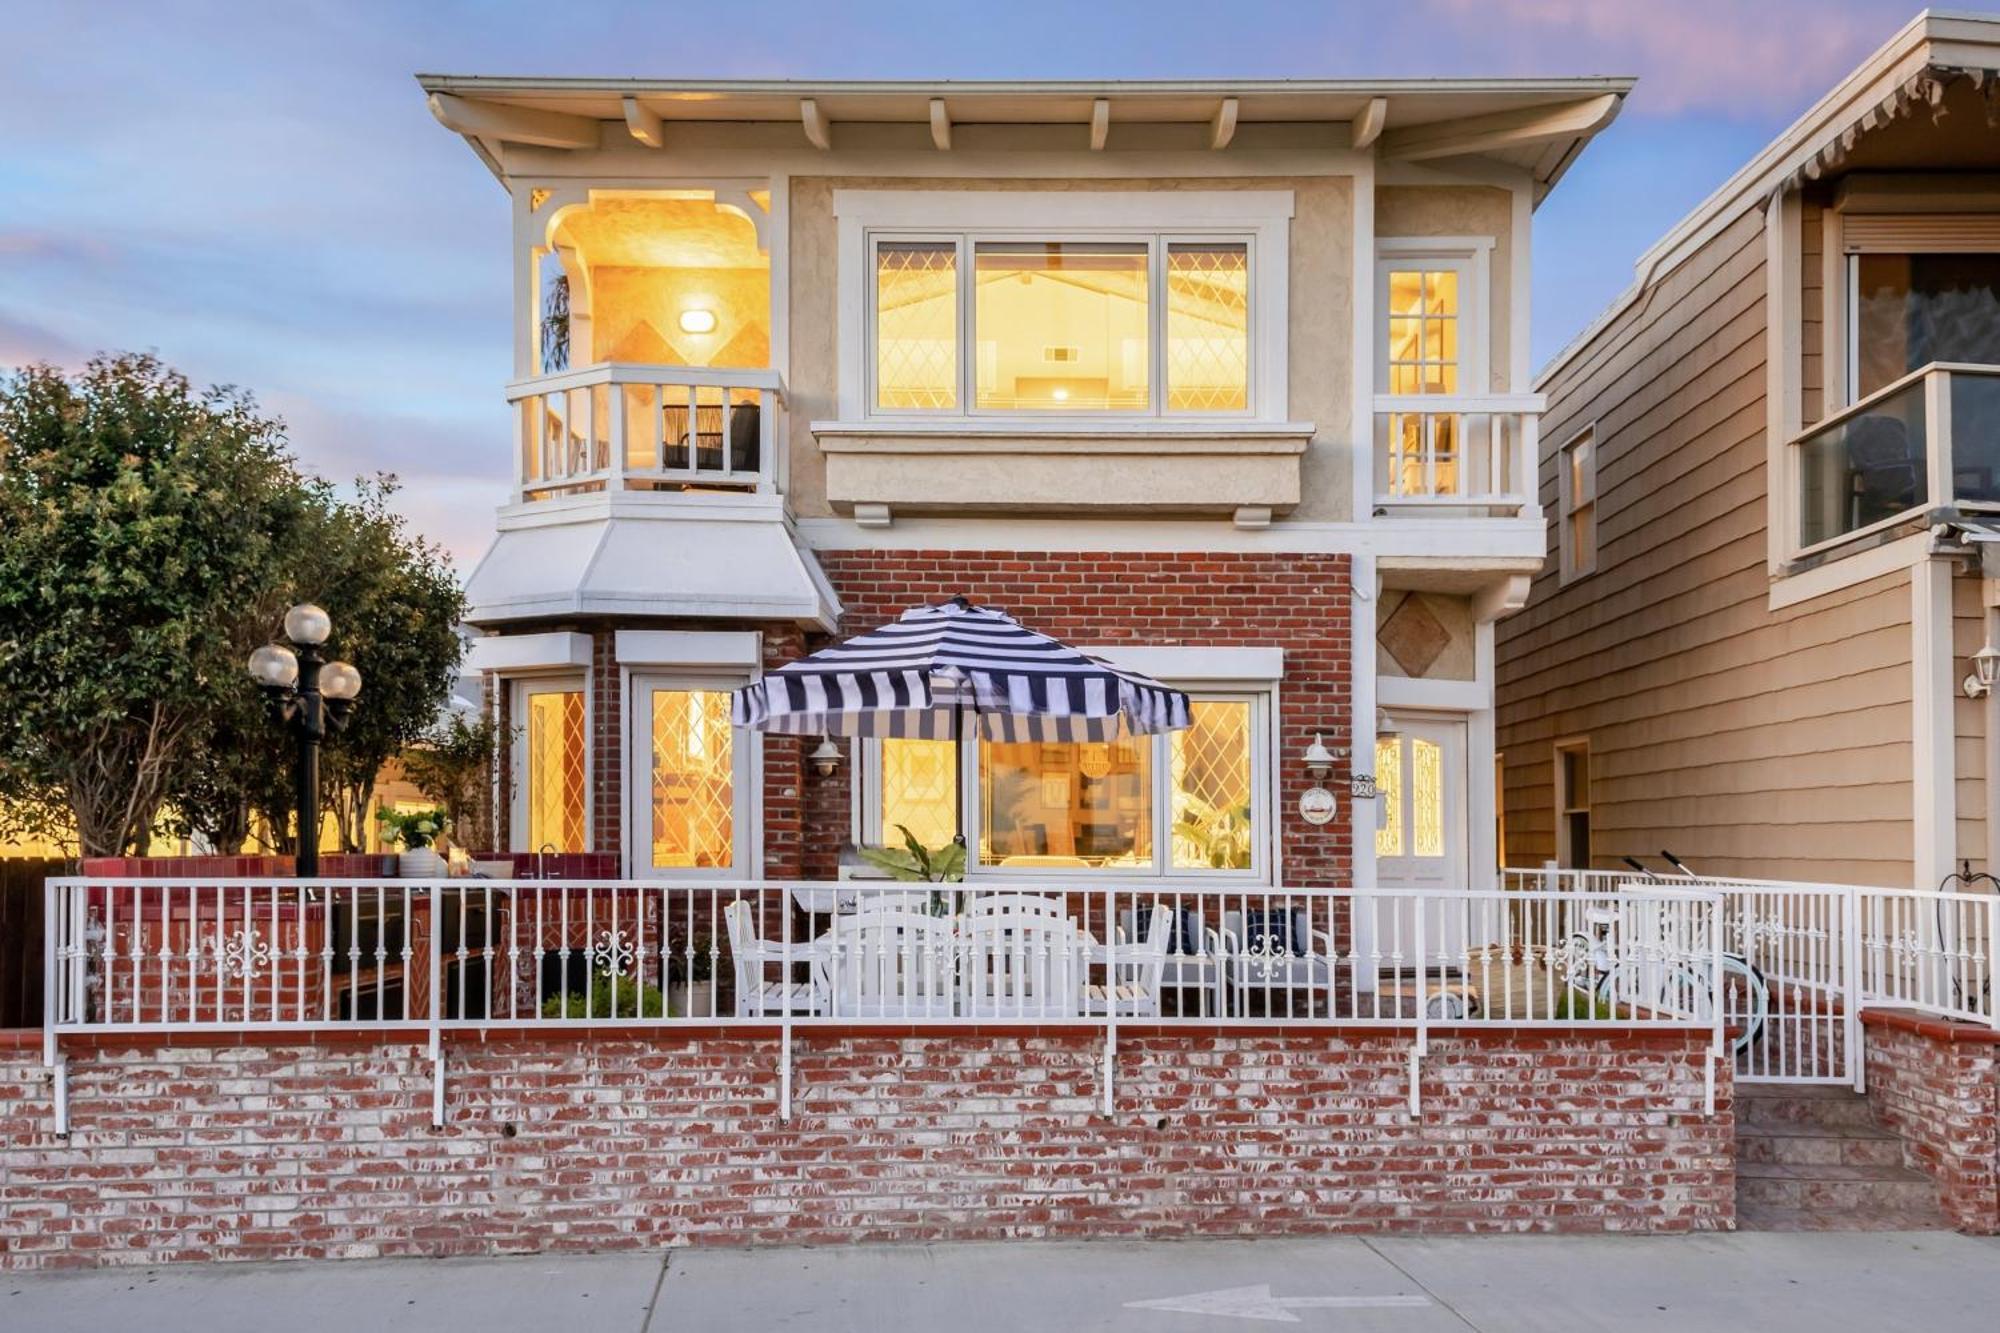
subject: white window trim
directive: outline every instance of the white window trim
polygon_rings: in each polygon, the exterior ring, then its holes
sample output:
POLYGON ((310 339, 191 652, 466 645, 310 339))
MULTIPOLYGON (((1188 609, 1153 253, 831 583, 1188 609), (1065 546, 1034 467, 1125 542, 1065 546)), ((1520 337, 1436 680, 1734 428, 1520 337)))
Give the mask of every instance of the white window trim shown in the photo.
POLYGON ((1602 446, 1596 435, 1596 422, 1592 421, 1566 439, 1556 453, 1557 487, 1558 491, 1557 516, 1559 586, 1567 585, 1597 571, 1598 543, 1599 495, 1597 479, 1602 446), (1574 506, 1585 503, 1591 505, 1591 557, 1587 564, 1578 564, 1571 527, 1574 506), (1589 495, 1581 500, 1573 494, 1571 458, 1572 450, 1587 439, 1590 445, 1587 468, 1589 495))
POLYGON ((1387 355, 1389 324, 1388 280, 1391 270, 1407 269, 1420 263, 1433 267, 1453 267, 1461 273, 1461 289, 1464 294, 1459 314, 1460 386, 1459 395, 1428 395, 1437 397, 1490 395, 1490 360, 1491 257, 1496 243, 1493 237, 1472 236, 1442 237, 1378 237, 1376 244, 1375 328, 1370 353, 1375 364, 1376 394, 1389 393, 1389 359, 1387 355))
MULTIPOLYGON (((1281 760, 1278 730, 1279 701, 1277 689, 1270 680, 1206 680, 1198 685, 1184 681, 1192 701, 1250 702, 1251 744, 1252 865, 1248 870, 1176 870, 1171 867, 1171 820, 1161 814, 1170 811, 1171 767, 1165 752, 1171 734, 1138 738, 1155 746, 1152 763, 1154 866, 1084 869, 1062 872, 1062 876, 1113 884, 1130 881, 1217 889, 1277 883, 1279 816, 1277 765, 1281 760)), ((977 746, 968 742, 962 753, 959 790, 968 845, 967 880, 1001 881, 1050 878, 1048 869, 1010 869, 980 862, 978 814, 980 798, 977 746)), ((856 810, 856 840, 863 845, 881 845, 881 741, 871 738, 857 743, 855 756, 860 762, 856 810)))
POLYGON ((733 846, 731 867, 653 867, 649 849, 650 838, 640 832, 650 807, 650 716, 640 717, 641 703, 649 689, 731 691, 751 682, 756 674, 705 667, 680 668, 647 666, 622 671, 621 696, 625 702, 625 736, 621 761, 624 813, 621 851, 629 878, 655 880, 733 880, 762 878, 763 870, 762 733, 731 726, 734 809, 732 813, 733 846))
POLYGON ((1554 851, 1558 862, 1562 867, 1588 869, 1590 865, 1574 866, 1574 850, 1569 844, 1569 814, 1573 811, 1581 811, 1592 824, 1592 842, 1595 843, 1593 788, 1595 780, 1592 747, 1588 736, 1561 737, 1552 746, 1552 785, 1551 790, 1554 821, 1554 851), (1586 783, 1580 805, 1574 801, 1575 793, 1568 791, 1565 776, 1564 755, 1579 752, 1583 755, 1586 783))
POLYGON ((834 191, 838 244, 837 349, 840 423, 919 421, 942 428, 971 421, 1007 421, 1024 434, 1089 435, 1100 429, 1185 421, 1286 421, 1288 408, 1289 229, 1295 201, 1292 191, 834 191), (1145 413, 978 411, 972 407, 973 305, 961 295, 959 314, 959 411, 879 410, 873 404, 875 239, 959 241, 961 294, 970 280, 971 245, 978 240, 1149 241, 1155 300, 1151 387, 1156 408, 1145 413), (1171 412, 1165 409, 1163 259, 1166 244, 1191 241, 1244 242, 1249 248, 1251 316, 1249 410, 1217 413, 1171 412))
POLYGON ((512 778, 510 803, 510 849, 515 852, 535 853, 541 849, 528 844, 528 750, 527 699, 530 694, 574 689, 582 692, 584 709, 584 848, 560 851, 589 851, 594 849, 595 817, 593 796, 597 770, 589 739, 594 733, 594 710, 588 674, 563 672, 502 677, 507 689, 513 735, 509 745, 509 762, 512 778))

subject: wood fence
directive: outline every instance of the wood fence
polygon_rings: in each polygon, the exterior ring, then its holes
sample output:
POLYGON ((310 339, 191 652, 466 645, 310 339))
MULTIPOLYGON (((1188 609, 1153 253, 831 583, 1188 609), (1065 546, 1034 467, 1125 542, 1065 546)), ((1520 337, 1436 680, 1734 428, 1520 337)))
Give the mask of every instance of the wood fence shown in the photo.
POLYGON ((42 1008, 44 973, 44 878, 68 872, 71 863, 57 859, 15 858, 0 856, 0 1028, 40 1028, 43 1020, 42 1008))

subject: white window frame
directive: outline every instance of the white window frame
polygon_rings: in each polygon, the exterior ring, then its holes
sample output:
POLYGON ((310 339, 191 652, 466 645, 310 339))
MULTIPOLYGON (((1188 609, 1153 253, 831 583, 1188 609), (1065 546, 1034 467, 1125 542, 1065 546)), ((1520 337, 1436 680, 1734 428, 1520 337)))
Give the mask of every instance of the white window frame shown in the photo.
POLYGON ((1859 328, 1858 273, 1860 257, 1867 254, 1917 255, 1932 254, 2000 254, 2000 220, 1989 214, 1913 214, 1868 217, 1867 239, 1854 236, 1840 210, 1829 210, 1829 217, 1838 219, 1838 240, 1841 256, 1841 290, 1823 295, 1839 302, 1842 382, 1839 386, 1840 407, 1851 406, 1863 397, 1857 393, 1859 366, 1859 328))
POLYGON ((1052 434, 1084 434, 1141 423, 1283 421, 1287 411, 1289 232, 1294 203, 1292 191, 1087 192, 837 190, 840 417, 847 422, 897 422, 944 428, 955 422, 1007 420, 1052 434), (972 262, 979 241, 1144 242, 1149 246, 1151 405, 1146 413, 976 408, 976 346, 972 262), (1250 316, 1248 408, 1225 412, 1174 411, 1167 409, 1165 247, 1185 243, 1243 243, 1248 251, 1250 316), (876 408, 876 245, 878 241, 928 241, 958 245, 958 410, 876 408))
POLYGON ((1556 741, 1552 748, 1553 767, 1551 788, 1555 830, 1554 847, 1558 864, 1565 868, 1590 869, 1589 861, 1578 867, 1575 862, 1575 850, 1570 844, 1570 814, 1580 811, 1591 824, 1591 840, 1594 852, 1596 837, 1592 788, 1595 780, 1592 747, 1588 736, 1571 736, 1556 741), (1573 753, 1582 754, 1585 782, 1580 802, 1576 798, 1579 794, 1568 790, 1565 756, 1573 753))
MULTIPOLYGON (((1081 868, 1061 871, 1062 878, 1161 881, 1196 886, 1269 884, 1275 882, 1277 817, 1275 758, 1277 752, 1277 690, 1269 683, 1240 684, 1207 682, 1200 688, 1188 688, 1189 700, 1250 704, 1252 843, 1252 866, 1243 870, 1174 869, 1171 865, 1171 733, 1136 739, 1152 746, 1153 862, 1149 867, 1081 868)), ((1008 868, 982 861, 978 814, 981 796, 977 745, 968 741, 960 757, 961 825, 968 841, 967 879, 1049 879, 1052 872, 1044 868, 1008 868)), ((881 740, 870 739, 860 743, 861 779, 858 783, 858 840, 865 845, 882 845, 881 740)))
POLYGON ((624 857, 630 878, 660 880, 736 880, 762 877, 762 734, 737 726, 728 727, 732 748, 732 864, 728 867, 655 867, 651 861, 650 815, 652 771, 650 694, 655 690, 729 692, 752 682, 753 674, 709 669, 679 669, 648 666, 627 671, 623 696, 627 702, 624 754, 624 857))
POLYGON ((594 711, 588 671, 505 676, 513 734, 508 748, 511 780, 509 842, 512 851, 534 853, 541 849, 528 844, 529 775, 528 770, 528 699, 533 694, 580 691, 583 697, 584 755, 584 848, 560 851, 593 851, 595 830, 594 791, 596 764, 590 740, 594 730, 594 711))
POLYGON ((1376 239, 1375 329, 1372 350, 1377 394, 1389 395, 1389 276, 1392 271, 1416 269, 1451 269, 1459 274, 1461 305, 1459 313, 1459 386, 1458 395, 1398 395, 1412 397, 1482 396, 1490 393, 1490 322, 1492 237, 1385 237, 1376 239))
POLYGON ((1559 585, 1566 585, 1596 571, 1598 554, 1598 493, 1597 480, 1601 448, 1593 421, 1570 436, 1557 450, 1558 531, 1559 585), (1591 552, 1588 564, 1578 561, 1572 530, 1572 519, 1581 505, 1590 505, 1591 552), (1584 479, 1588 494, 1581 496, 1574 494, 1572 456, 1575 449, 1587 443, 1589 447, 1584 479))

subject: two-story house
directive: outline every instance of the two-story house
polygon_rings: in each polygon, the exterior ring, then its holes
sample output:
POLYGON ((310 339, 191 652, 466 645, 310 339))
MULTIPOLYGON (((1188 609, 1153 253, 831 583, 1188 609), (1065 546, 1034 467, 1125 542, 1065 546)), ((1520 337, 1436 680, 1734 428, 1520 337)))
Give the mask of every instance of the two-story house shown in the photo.
POLYGON ((1671 849, 1703 873, 1934 887, 1958 867, 2000 867, 2000 784, 1987 784, 2000 734, 1991 689, 2000 568, 1992 556, 2000 485, 2000 19, 1927 13, 1912 21, 1639 259, 1635 284, 1543 372, 1541 498, 1549 517, 1548 561, 1526 612, 1505 622, 1497 649, 1509 863, 1605 866, 1671 849))
POLYGON ((1530 217, 1630 88, 1622 79, 830 84, 423 76, 432 111, 494 172, 513 207, 515 492, 469 585, 474 662, 511 740, 500 821, 509 847, 616 855, 626 876, 831 876, 845 845, 967 830, 974 876, 1057 868, 1213 884, 1490 884, 1495 849, 1494 625, 1522 603, 1544 547, 1533 469, 1542 398, 1529 390, 1530 217), (982 743, 954 775, 949 744, 919 740, 817 742, 731 731, 727 690, 828 640, 959 594, 1192 692, 1195 725, 1172 736, 1101 746, 982 743), (1338 796, 1330 817, 1300 799, 1324 783, 1338 796), (1308 763, 1316 737, 1335 762, 1308 763))

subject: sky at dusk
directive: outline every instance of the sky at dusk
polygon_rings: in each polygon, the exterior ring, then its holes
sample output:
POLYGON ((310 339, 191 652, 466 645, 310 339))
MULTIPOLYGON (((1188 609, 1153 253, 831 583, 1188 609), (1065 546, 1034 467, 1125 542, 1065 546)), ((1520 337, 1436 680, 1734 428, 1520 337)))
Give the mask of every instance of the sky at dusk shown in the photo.
POLYGON ((0 369, 39 359, 74 365, 96 350, 153 350, 198 381, 242 384, 285 421, 308 466, 337 479, 386 469, 403 477, 402 509, 470 569, 512 474, 503 386, 510 374, 508 216, 504 193, 464 144, 430 118, 414 72, 726 78, 1172 78, 1635 74, 1640 87, 1536 216, 1536 363, 1555 352, 1627 284, 1636 255, 1916 12, 1908 0, 1327 0, 1293 4, 1248 0, 948 3, 734 0, 724 3, 229 3, 0 0, 0 369))

